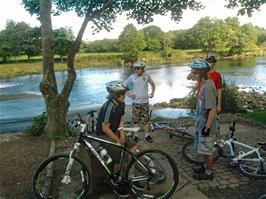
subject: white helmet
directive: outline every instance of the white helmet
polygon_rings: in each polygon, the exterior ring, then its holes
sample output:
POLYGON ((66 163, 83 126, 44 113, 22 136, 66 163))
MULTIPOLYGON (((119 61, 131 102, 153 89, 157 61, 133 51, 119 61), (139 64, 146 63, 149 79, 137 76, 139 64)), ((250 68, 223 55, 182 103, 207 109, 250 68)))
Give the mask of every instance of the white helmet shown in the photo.
POLYGON ((134 69, 136 67, 145 68, 145 62, 142 61, 138 61, 134 63, 133 65, 134 69))
POLYGON ((107 91, 111 94, 117 94, 117 96, 125 94, 127 90, 128 92, 129 88, 128 87, 124 82, 120 81, 113 81, 106 83, 106 87, 107 91))

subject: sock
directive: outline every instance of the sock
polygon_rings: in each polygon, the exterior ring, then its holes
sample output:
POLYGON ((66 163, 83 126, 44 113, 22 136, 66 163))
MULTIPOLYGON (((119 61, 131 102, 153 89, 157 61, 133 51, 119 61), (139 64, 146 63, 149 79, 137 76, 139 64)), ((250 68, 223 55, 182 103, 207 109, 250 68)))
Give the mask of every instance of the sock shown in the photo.
POLYGON ((207 175, 211 175, 213 171, 211 170, 207 170, 209 169, 205 168, 205 172, 207 175))

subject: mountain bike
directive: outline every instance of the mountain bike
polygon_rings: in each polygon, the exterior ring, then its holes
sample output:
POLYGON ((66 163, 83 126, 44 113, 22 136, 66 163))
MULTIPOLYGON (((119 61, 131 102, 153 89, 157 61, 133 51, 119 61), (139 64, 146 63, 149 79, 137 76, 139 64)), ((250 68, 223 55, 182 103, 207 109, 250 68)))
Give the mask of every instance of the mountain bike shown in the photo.
MULTIPOLYGON (((149 121, 151 131, 153 132, 156 131, 163 131, 168 133, 170 138, 173 138, 174 136, 184 138, 190 139, 194 139, 194 136, 189 133, 187 129, 187 128, 177 124, 165 122, 159 122, 151 121, 150 123, 149 121)), ((151 117, 152 111, 150 111, 150 119, 151 117)))
POLYGON ((96 137, 86 131, 86 122, 80 117, 73 125, 79 126, 80 129, 73 147, 69 154, 59 154, 49 157, 41 163, 34 174, 33 185, 34 193, 38 199, 51 198, 85 198, 92 179, 91 179, 89 170, 83 160, 76 156, 78 150, 81 144, 85 146, 87 150, 93 154, 102 166, 101 169, 103 169, 109 177, 111 186, 113 190, 119 190, 117 189, 127 190, 132 198, 169 198, 174 192, 178 184, 179 172, 174 160, 166 153, 162 151, 153 149, 144 150, 134 155, 127 147, 127 138, 140 129, 132 128, 123 128, 124 131, 131 132, 127 134, 125 146, 96 137), (121 149, 120 162, 117 171, 113 171, 110 166, 102 157, 93 143, 94 141, 101 143, 108 144, 121 149), (137 184, 142 186, 144 188, 140 190, 136 188, 137 184), (130 162, 125 161, 127 157, 131 157, 130 162))
MULTIPOLYGON (((266 179, 266 142, 258 142, 256 147, 251 146, 237 141, 237 139, 234 135, 236 122, 234 121, 232 126, 229 127, 229 133, 225 136, 225 140, 221 139, 219 144, 215 143, 214 148, 214 159, 216 160, 220 157, 229 157, 229 166, 234 166, 238 168, 239 172, 248 177, 252 177, 257 178, 266 179), (242 147, 243 150, 239 151, 236 150, 237 147, 242 147)), ((198 164, 203 164, 202 155, 196 153, 195 148, 194 150, 193 142, 188 142, 183 146, 182 151, 183 157, 190 162, 198 164)))

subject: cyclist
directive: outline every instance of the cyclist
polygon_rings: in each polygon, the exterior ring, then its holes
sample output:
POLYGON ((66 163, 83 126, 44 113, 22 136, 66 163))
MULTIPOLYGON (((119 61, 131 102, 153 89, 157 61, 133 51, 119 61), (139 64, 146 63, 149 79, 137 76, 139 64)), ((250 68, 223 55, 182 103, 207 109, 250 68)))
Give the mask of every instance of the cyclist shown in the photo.
MULTIPOLYGON (((217 92, 217 107, 216 109, 218 115, 221 112, 222 108, 222 94, 223 84, 221 75, 219 72, 215 71, 214 67, 217 61, 216 57, 212 55, 205 59, 208 63, 210 67, 210 71, 208 73, 209 78, 213 80, 214 81, 217 92)), ((216 135, 216 139, 219 140, 220 140, 220 119, 217 114, 216 126, 217 130, 216 135)), ((200 88, 200 83, 198 80, 197 89, 197 93, 199 96, 200 88)), ((191 80, 192 76, 191 72, 187 77, 188 80, 191 80)))
POLYGON ((142 61, 138 61, 133 64, 133 65, 135 72, 135 74, 130 75, 126 81, 125 82, 131 90, 127 95, 131 98, 133 99, 132 110, 132 117, 133 125, 136 126, 143 126, 144 131, 145 133, 145 137, 148 142, 152 144, 153 140, 149 133, 149 97, 152 98, 154 95, 155 90, 155 86, 154 82, 150 76, 146 73, 145 72, 145 63, 142 61), (151 86, 151 93, 149 96, 148 92, 148 84, 152 85, 151 86))
MULTIPOLYGON (((215 71, 214 67, 217 61, 216 57, 212 55, 205 59, 208 63, 210 67, 210 71, 208 73, 209 78, 213 80, 214 81, 217 92, 217 106, 216 110, 218 115, 221 111, 222 109, 222 94, 223 84, 221 75, 219 72, 215 71)), ((218 116, 217 117, 216 125, 217 129, 216 139, 219 140, 220 140, 220 120, 218 116)))
MULTIPOLYGON (((106 84, 106 88, 109 94, 107 97, 108 99, 103 105, 100 110, 97 121, 96 130, 96 135, 101 138, 107 140, 118 143, 122 145, 125 144, 125 133, 122 131, 117 131, 119 127, 124 127, 124 120, 125 106, 124 102, 126 94, 128 88, 126 84, 121 81, 111 81, 106 84)), ((117 147, 112 146, 103 144, 105 149, 106 148, 114 163, 119 163, 121 151, 122 150, 117 147)), ((127 146, 134 154, 138 146, 134 140, 129 138, 127 142, 127 146)), ((128 197, 129 195, 127 191, 122 189, 114 190, 114 192, 120 197, 128 197)))
POLYGON ((195 174, 193 176, 194 179, 201 180, 209 180, 213 179, 213 169, 212 171, 213 163, 213 152, 214 140, 216 129, 215 125, 216 113, 216 89, 213 80, 209 79, 208 74, 210 67, 207 62, 203 60, 193 61, 191 65, 191 79, 195 81, 200 81, 200 91, 197 100, 196 114, 195 135, 195 146, 198 153, 203 155, 204 163, 202 167, 198 169, 194 169, 195 174))

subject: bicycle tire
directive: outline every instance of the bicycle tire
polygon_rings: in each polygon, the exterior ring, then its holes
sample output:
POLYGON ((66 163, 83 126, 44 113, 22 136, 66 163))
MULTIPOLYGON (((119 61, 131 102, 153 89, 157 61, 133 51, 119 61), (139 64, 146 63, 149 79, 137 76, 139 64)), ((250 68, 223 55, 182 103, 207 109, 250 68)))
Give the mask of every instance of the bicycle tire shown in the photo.
POLYGON ((87 191, 89 187, 90 180, 89 179, 89 171, 85 163, 77 157, 73 157, 74 160, 70 172, 70 182, 66 184, 62 183, 61 181, 65 175, 65 173, 69 160, 69 154, 59 154, 50 157, 43 161, 39 166, 35 172, 33 180, 33 189, 35 194, 38 199, 44 199, 50 198, 54 199, 67 198, 81 198, 85 198, 87 191), (47 187, 47 183, 50 183, 49 186, 51 189, 48 193, 46 188, 43 187, 47 187), (47 171, 51 173, 52 170, 52 174, 48 176, 47 171), (80 182, 77 180, 80 179, 80 182))
POLYGON ((257 154, 254 153, 244 158, 248 158, 245 160, 239 160, 238 163, 237 167, 240 173, 248 177, 259 179, 266 179, 266 152, 259 151, 261 156, 262 157, 264 161, 260 162, 260 163, 255 161, 249 160, 248 159, 258 158, 257 154))
POLYGON ((136 159, 132 158, 127 166, 125 174, 125 179, 128 179, 129 183, 129 189, 130 195, 134 198, 156 198, 165 199, 170 197, 174 192, 178 184, 179 176, 179 172, 175 162, 168 154, 162 151, 158 150, 151 149, 149 150, 145 150, 136 155, 136 159), (157 161, 166 173, 163 180, 157 180, 157 171, 155 167, 148 165, 144 162, 145 156, 153 157, 151 158, 157 161), (139 190, 135 188, 135 184, 141 184, 144 190, 139 190), (142 168, 143 168, 141 172, 136 169, 137 165, 142 168), (148 170, 145 169, 141 164, 145 165, 148 170))
MULTIPOLYGON (((166 173, 163 167, 158 160, 151 155, 143 155, 142 162, 146 165, 148 165, 150 163, 154 164, 154 169, 155 167, 157 171, 160 171, 157 174, 157 175, 155 180, 151 182, 149 182, 150 184, 159 183, 163 182, 166 178, 166 173)), ((138 169, 138 164, 137 167, 136 169, 138 169)), ((142 169, 140 168, 139 168, 140 170, 142 169)))
MULTIPOLYGON (((194 147, 194 140, 190 140, 184 144, 182 148, 182 156, 189 162, 195 164, 200 165, 204 164, 203 157, 202 155, 197 153, 196 149, 194 147)), ((219 154, 219 150, 215 145, 214 147, 213 160, 214 162, 219 159, 220 155, 219 154)))

